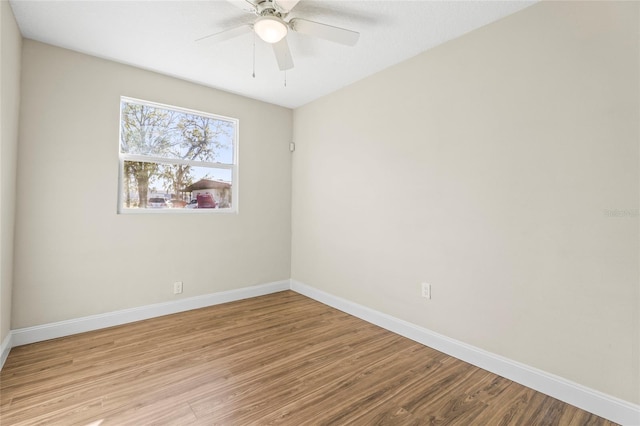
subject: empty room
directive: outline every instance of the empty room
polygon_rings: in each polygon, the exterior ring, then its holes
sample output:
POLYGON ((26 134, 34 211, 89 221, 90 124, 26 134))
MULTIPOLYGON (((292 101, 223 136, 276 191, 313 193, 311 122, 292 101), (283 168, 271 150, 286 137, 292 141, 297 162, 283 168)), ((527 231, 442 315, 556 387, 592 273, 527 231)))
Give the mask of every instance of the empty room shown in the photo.
POLYGON ((5 425, 570 425, 640 425, 640 1, 153 0, 149 1, 0 0, 0 424, 5 425))

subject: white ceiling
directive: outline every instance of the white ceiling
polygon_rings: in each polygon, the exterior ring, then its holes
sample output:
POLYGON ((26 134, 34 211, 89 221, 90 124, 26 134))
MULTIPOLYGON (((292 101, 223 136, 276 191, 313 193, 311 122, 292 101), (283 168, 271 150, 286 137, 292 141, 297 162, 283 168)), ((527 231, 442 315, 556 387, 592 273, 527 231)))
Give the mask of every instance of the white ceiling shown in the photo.
POLYGON ((282 106, 295 108, 440 44, 527 7, 536 1, 422 1, 358 0, 352 1, 302 0, 286 18, 299 17, 360 32, 360 39, 356 47, 348 47, 289 31, 288 39, 295 66, 285 74, 279 70, 270 46, 257 38, 255 63, 256 77, 252 78, 254 35, 250 33, 227 41, 216 43, 206 40, 195 42, 197 38, 254 21, 255 15, 246 13, 224 0, 177 1, 153 0, 132 1, 110 0, 99 1, 87 0, 9 0, 24 38, 31 39, 173 76, 282 106))

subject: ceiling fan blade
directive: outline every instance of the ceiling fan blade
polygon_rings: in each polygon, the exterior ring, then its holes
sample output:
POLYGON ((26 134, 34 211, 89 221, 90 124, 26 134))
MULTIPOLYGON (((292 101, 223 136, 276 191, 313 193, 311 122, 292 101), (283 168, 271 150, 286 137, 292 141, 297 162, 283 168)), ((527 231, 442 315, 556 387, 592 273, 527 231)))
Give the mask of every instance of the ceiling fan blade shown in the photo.
POLYGON ((241 26, 226 30, 199 38, 195 40, 196 42, 204 40, 209 39, 215 42, 219 42, 227 40, 244 34, 253 31, 252 26, 247 24, 241 26))
POLYGON ((252 13, 255 13, 256 9, 256 6, 254 2, 249 0, 225 0, 229 3, 244 11, 252 13))
POLYGON ((287 12, 291 11, 299 2, 301 0, 276 0, 276 4, 282 9, 287 12))
POLYGON ((357 43, 360 34, 357 32, 337 27, 319 23, 303 19, 295 18, 289 22, 290 27, 295 31, 301 33, 306 34, 328 40, 345 45, 353 46, 357 43))
POLYGON ((274 53, 280 69, 281 71, 285 71, 292 68, 294 66, 290 50, 287 42, 286 37, 276 43, 272 44, 274 53))

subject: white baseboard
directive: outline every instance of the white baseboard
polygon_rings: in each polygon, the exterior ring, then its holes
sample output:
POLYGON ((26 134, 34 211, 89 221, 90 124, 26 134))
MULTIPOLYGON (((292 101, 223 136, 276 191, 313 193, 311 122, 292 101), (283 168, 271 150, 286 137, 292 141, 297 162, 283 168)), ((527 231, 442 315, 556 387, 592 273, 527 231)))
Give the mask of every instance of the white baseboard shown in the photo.
POLYGON ((430 330, 327 293, 291 279, 291 290, 405 337, 518 383, 622 425, 635 426, 640 425, 640 406, 619 399, 551 374, 483 350, 434 332, 430 330))
POLYGON ((13 347, 12 342, 12 332, 10 331, 0 345, 0 370, 2 369, 12 347, 13 347))
POLYGON ((199 296, 123 310, 41 325, 13 330, 10 334, 12 338, 10 347, 18 346, 65 336, 119 325, 195 309, 255 297, 291 289, 289 280, 281 281, 199 296))

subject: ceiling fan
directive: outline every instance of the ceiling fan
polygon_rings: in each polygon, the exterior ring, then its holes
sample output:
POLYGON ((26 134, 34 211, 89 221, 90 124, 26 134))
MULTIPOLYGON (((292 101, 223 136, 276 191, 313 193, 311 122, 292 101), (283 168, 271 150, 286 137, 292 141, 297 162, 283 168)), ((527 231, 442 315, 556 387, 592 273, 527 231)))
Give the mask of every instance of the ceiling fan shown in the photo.
POLYGON ((349 46, 354 46, 359 38, 359 33, 354 31, 295 17, 285 22, 287 16, 300 0, 226 0, 230 3, 247 12, 254 13, 257 17, 253 23, 243 25, 199 38, 195 41, 209 39, 218 42, 230 39, 252 31, 265 42, 271 44, 280 70, 284 71, 293 68, 294 64, 286 38, 289 30, 296 32, 313 36, 349 46))

